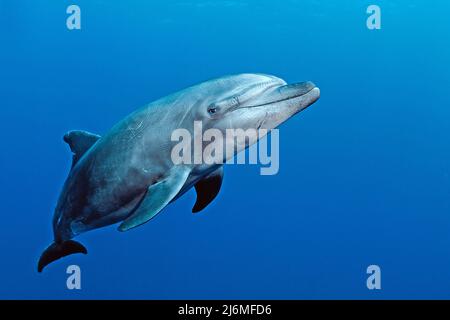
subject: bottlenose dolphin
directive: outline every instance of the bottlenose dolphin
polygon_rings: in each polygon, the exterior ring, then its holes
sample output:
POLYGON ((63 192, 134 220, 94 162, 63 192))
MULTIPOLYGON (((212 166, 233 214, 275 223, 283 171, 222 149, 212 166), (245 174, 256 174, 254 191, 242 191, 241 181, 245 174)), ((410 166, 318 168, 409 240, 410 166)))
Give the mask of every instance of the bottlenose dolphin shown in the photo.
MULTIPOLYGON (((201 121, 204 128, 214 128, 223 132, 227 129, 234 128, 246 129, 255 128, 273 129, 291 117, 314 103, 320 97, 320 91, 311 81, 288 85, 284 80, 273 76, 260 74, 240 74, 212 80, 196 85, 153 102, 133 113, 117 124, 103 137, 83 131, 71 131, 63 137, 73 153, 73 164, 58 201, 53 220, 54 241, 42 254, 38 264, 39 273, 48 264, 62 257, 76 253, 87 253, 86 247, 71 239, 84 232, 121 222, 118 230, 126 231, 148 222, 169 204, 194 186, 198 197, 192 212, 200 212, 216 197, 222 184, 223 165, 189 164, 175 165, 171 158, 171 150, 174 143, 170 138, 174 129, 183 128, 192 132, 194 121, 201 121)), ((236 149, 236 154, 249 145, 236 149)))

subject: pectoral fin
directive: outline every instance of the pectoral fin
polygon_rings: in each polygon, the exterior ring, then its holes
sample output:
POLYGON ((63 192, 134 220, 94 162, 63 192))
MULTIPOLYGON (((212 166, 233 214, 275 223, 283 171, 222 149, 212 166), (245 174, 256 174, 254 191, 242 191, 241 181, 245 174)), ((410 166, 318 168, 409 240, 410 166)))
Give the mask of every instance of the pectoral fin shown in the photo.
POLYGON ((215 199, 219 192, 222 184, 223 178, 223 167, 221 167, 215 171, 208 176, 198 182, 195 187, 197 194, 197 200, 192 210, 193 214, 201 211, 205 208, 215 199))
POLYGON ((170 202, 179 192, 185 183, 191 170, 182 166, 174 166, 171 170, 168 176, 164 179, 149 187, 146 194, 140 204, 135 210, 119 227, 119 231, 127 231, 143 224, 155 217, 163 208, 167 206, 170 202))

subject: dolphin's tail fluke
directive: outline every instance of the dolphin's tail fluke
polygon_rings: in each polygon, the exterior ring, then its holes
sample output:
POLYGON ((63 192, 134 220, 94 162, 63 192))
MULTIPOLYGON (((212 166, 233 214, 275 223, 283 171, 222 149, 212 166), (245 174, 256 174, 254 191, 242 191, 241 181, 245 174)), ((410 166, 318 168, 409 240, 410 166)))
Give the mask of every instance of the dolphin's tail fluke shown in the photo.
POLYGON ((49 264, 61 258, 72 254, 79 253, 87 254, 87 249, 81 244, 73 240, 69 240, 61 243, 52 243, 42 254, 39 260, 38 265, 38 272, 42 272, 43 269, 49 264))

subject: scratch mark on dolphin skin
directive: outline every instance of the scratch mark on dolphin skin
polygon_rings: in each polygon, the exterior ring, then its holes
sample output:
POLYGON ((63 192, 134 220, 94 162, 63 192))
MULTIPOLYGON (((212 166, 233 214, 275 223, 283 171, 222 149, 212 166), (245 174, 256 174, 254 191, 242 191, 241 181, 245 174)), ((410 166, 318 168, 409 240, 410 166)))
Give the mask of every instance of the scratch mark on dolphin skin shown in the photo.
POLYGON ((143 125, 143 121, 140 121, 138 125, 135 127, 132 126, 134 125, 130 125, 127 129, 130 133, 130 135, 129 140, 133 140, 139 136, 139 132, 143 125))
MULTIPOLYGON (((178 123, 177 127, 180 127, 183 122, 187 116, 190 112, 194 104, 192 104, 187 108, 186 109, 186 110, 182 118, 178 123)), ((196 102, 195 104, 196 106, 198 102, 196 102)))

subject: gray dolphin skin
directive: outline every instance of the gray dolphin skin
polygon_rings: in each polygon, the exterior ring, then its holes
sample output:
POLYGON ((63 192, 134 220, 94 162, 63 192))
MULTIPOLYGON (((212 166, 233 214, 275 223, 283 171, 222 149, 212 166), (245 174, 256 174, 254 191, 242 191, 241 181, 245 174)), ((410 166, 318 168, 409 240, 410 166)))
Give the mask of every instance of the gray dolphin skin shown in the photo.
POLYGON ((103 137, 83 131, 72 131, 63 136, 73 154, 73 164, 58 201, 53 220, 54 242, 42 254, 38 264, 39 273, 50 263, 62 257, 76 253, 87 253, 85 247, 72 239, 81 233, 121 222, 118 230, 126 231, 146 223, 157 215, 169 204, 194 187, 197 193, 197 200, 192 212, 200 212, 219 194, 223 176, 223 166, 219 164, 174 164, 171 157, 172 148, 178 143, 171 140, 172 131, 183 128, 193 133, 195 121, 201 121, 204 130, 215 128, 225 135, 226 129, 273 129, 312 104, 320 97, 320 90, 311 82, 288 84, 283 80, 274 76, 259 74, 240 74, 216 79, 201 83, 153 102, 131 114, 116 125, 103 137))

